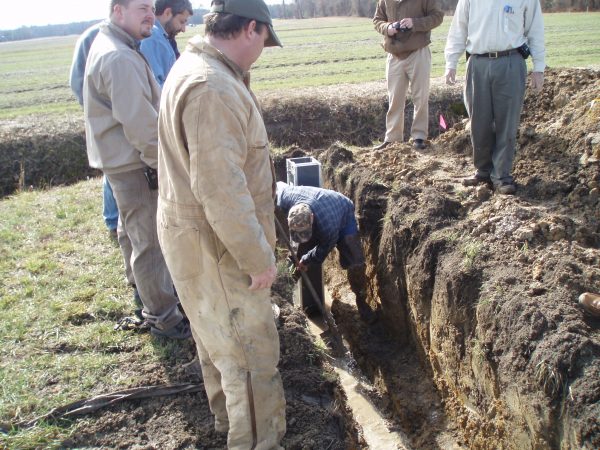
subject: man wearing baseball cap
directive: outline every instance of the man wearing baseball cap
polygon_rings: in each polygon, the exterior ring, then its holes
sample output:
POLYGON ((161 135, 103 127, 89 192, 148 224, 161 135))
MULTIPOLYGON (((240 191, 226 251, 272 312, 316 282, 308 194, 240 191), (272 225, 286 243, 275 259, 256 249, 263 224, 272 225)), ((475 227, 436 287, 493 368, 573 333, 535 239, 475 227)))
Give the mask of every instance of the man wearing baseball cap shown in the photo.
POLYGON ((327 256, 334 248, 338 249, 340 265, 346 270, 350 286, 355 295, 357 308, 361 319, 369 324, 377 319, 367 302, 365 259, 360 240, 353 202, 342 194, 328 189, 306 186, 292 186, 282 182, 277 182, 277 207, 287 214, 291 240, 297 244, 307 244, 310 249, 300 258, 297 271, 307 271, 310 264, 322 264, 327 256))
POLYGON ((159 187, 158 232, 162 248, 182 305, 189 319, 199 355, 205 388, 217 432, 227 432, 227 448, 232 449, 279 449, 285 430, 285 400, 281 378, 277 366, 279 359, 279 339, 271 308, 270 289, 276 275, 274 250, 276 241, 273 200, 274 178, 267 135, 257 100, 250 89, 249 70, 266 46, 282 45, 274 31, 268 9, 263 0, 213 0, 210 14, 204 17, 206 37, 194 36, 171 70, 163 88, 159 116, 159 187))

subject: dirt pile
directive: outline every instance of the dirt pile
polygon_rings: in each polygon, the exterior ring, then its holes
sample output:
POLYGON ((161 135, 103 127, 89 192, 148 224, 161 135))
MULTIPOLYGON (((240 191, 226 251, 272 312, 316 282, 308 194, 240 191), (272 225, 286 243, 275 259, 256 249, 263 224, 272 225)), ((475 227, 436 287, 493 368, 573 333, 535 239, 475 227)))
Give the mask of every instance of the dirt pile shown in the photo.
MULTIPOLYGON (((459 123, 431 143, 431 148, 420 153, 401 143, 378 153, 366 148, 351 151, 337 145, 316 154, 324 165, 326 185, 345 193, 355 201, 367 249, 371 279, 370 298, 390 339, 387 361, 411 346, 440 392, 445 409, 460 427, 465 445, 471 448, 594 448, 600 447, 600 320, 586 316, 577 304, 577 296, 584 291, 600 292, 600 168, 597 157, 600 128, 599 114, 600 72, 589 70, 550 70, 541 96, 526 94, 514 175, 519 188, 516 197, 496 195, 486 187, 464 188, 459 181, 473 172, 467 123, 459 123)), ((354 349, 365 360, 363 367, 384 392, 393 392, 401 376, 389 364, 363 351, 370 347, 353 333, 354 349)), ((409 401, 392 405, 398 417, 415 408, 409 401)), ((336 272, 334 262, 327 270, 336 272)))
MULTIPOLYGON (((327 363, 323 352, 316 347, 306 329, 305 316, 290 304, 291 299, 285 300, 277 293, 289 291, 281 279, 274 289, 273 302, 279 306, 280 312, 277 324, 281 340, 281 355, 280 368, 286 396, 287 433, 281 445, 290 449, 343 449, 360 447, 361 438, 345 404, 345 399, 332 368, 327 363)), ((226 434, 215 432, 214 421, 209 409, 206 395, 203 388, 200 393, 125 402, 97 412, 90 416, 71 438, 60 445, 66 448, 145 448, 178 449, 185 448, 210 449, 226 447, 226 434)), ((132 361, 129 370, 137 374, 147 374, 147 385, 171 383, 201 383, 201 376, 190 371, 183 366, 195 356, 195 345, 191 341, 175 347, 165 361, 149 366, 132 361)))

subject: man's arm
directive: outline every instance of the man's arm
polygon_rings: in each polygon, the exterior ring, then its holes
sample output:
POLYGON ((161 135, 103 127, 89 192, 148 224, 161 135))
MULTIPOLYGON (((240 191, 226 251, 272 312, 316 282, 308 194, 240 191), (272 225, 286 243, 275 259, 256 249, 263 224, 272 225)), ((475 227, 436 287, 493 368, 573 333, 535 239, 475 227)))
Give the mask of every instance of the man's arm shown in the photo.
POLYGON ((452 21, 448 34, 445 49, 446 71, 445 75, 447 84, 454 84, 455 81, 456 69, 460 57, 466 49, 466 45, 468 34, 469 8, 469 0, 459 0, 452 21))
POLYGON ((121 53, 109 64, 105 66, 102 72, 102 77, 111 100, 113 117, 122 125, 126 139, 132 146, 140 152, 141 159, 153 169, 157 169, 158 132, 157 127, 158 113, 152 101, 152 88, 150 83, 155 83, 154 78, 149 78, 145 66, 138 61, 133 61, 132 58, 143 58, 134 53, 125 55, 121 53))
POLYGON ((426 0, 426 5, 425 7, 426 15, 422 17, 411 18, 412 25, 407 28, 412 28, 416 31, 425 32, 430 31, 440 25, 443 21, 444 14, 439 5, 439 0, 426 0))
POLYGON ((89 29, 84 32, 77 41, 74 52, 70 73, 70 77, 69 81, 71 89, 76 97, 80 105, 83 106, 83 89, 84 79, 87 57, 94 40, 99 31, 99 26, 97 25, 93 28, 89 29))
MULTIPOLYGON (((205 90, 195 95, 189 95, 183 113, 183 122, 190 160, 190 171, 191 189, 197 200, 203 207, 208 221, 218 238, 237 263, 241 271, 253 277, 253 284, 268 276, 269 271, 275 262, 274 254, 261 225, 258 220, 253 197, 249 191, 244 167, 246 162, 249 143, 246 140, 247 112, 238 99, 218 92, 205 90), (201 109, 198 104, 205 105, 201 109)), ((266 189, 263 194, 265 203, 272 204, 271 180, 265 180, 266 189)), ((252 152, 265 152, 265 158, 268 158, 268 148, 251 148, 252 152)))
POLYGON ((539 0, 531 0, 525 12, 525 35, 531 54, 533 61, 533 71, 531 75, 531 86, 534 92, 538 92, 542 89, 544 80, 545 60, 544 28, 542 11, 539 0))

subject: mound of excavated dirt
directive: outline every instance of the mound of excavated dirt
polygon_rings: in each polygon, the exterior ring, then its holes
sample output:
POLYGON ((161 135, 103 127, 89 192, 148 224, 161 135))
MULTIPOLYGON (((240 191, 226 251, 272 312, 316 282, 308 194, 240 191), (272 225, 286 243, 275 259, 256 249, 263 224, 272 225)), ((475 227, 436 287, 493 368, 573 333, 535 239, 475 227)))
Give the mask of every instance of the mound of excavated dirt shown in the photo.
MULTIPOLYGON (((519 147, 513 171, 519 190, 515 196, 496 195, 486 187, 464 188, 459 181, 473 172, 467 122, 459 123, 431 143, 429 150, 415 151, 407 144, 398 144, 377 153, 368 148, 350 151, 339 145, 314 153, 323 163, 326 186, 349 195, 356 204, 369 263, 370 301, 377 309, 389 343, 370 356, 369 333, 355 333, 350 322, 344 323, 344 308, 333 305, 363 368, 381 392, 396 392, 405 375, 395 372, 390 361, 411 347, 436 385, 446 411, 460 427, 465 445, 476 449, 549 448, 600 448, 600 321, 584 314, 576 300, 583 291, 600 292, 600 162, 600 80, 599 70, 549 70, 541 96, 527 94, 519 135, 519 147)), ((389 405, 406 425, 406 413, 426 406, 427 399, 417 403, 409 397, 389 405)), ((421 414, 416 426, 435 425, 433 419, 421 414)), ((332 289, 343 292, 342 281, 332 289)), ((327 269, 335 274, 333 259, 327 269)))
MULTIPOLYGON (((328 366, 321 352, 317 351, 307 330, 305 316, 275 292, 273 299, 280 308, 280 316, 277 323, 281 341, 281 354, 280 369, 284 386, 286 401, 287 432, 282 443, 287 449, 335 449, 340 450, 360 447, 361 438, 346 405, 345 399, 332 368, 328 366)), ((62 443, 61 448, 98 448, 213 449, 226 447, 226 434, 214 432, 214 420, 210 412, 206 395, 203 389, 199 393, 124 402, 110 408, 101 410, 92 415, 72 438, 62 443)), ((195 348, 191 340, 181 346, 174 348, 174 353, 163 363, 151 366, 133 363, 130 367, 131 372, 147 374, 147 385, 190 383, 201 383, 201 376, 184 369, 184 364, 195 356, 195 348)), ((274 290, 282 293, 286 290, 285 283, 280 280, 274 290)))

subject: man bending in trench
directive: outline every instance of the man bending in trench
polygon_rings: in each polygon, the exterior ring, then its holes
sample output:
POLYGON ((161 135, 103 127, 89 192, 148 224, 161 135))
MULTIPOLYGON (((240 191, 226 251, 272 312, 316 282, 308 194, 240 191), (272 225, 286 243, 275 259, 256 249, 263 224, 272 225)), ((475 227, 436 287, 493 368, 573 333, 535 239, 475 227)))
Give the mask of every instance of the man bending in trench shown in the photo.
POLYGON ((367 303, 365 265, 365 259, 358 233, 357 223, 355 218, 353 202, 345 196, 332 190, 307 186, 291 186, 282 182, 277 182, 277 205, 287 216, 291 240, 297 244, 306 243, 312 240, 316 245, 303 255, 298 263, 297 271, 308 271, 308 264, 322 264, 329 253, 337 246, 339 254, 340 265, 346 270, 349 284, 356 297, 356 303, 361 319, 368 323, 373 323, 377 319, 367 303))

